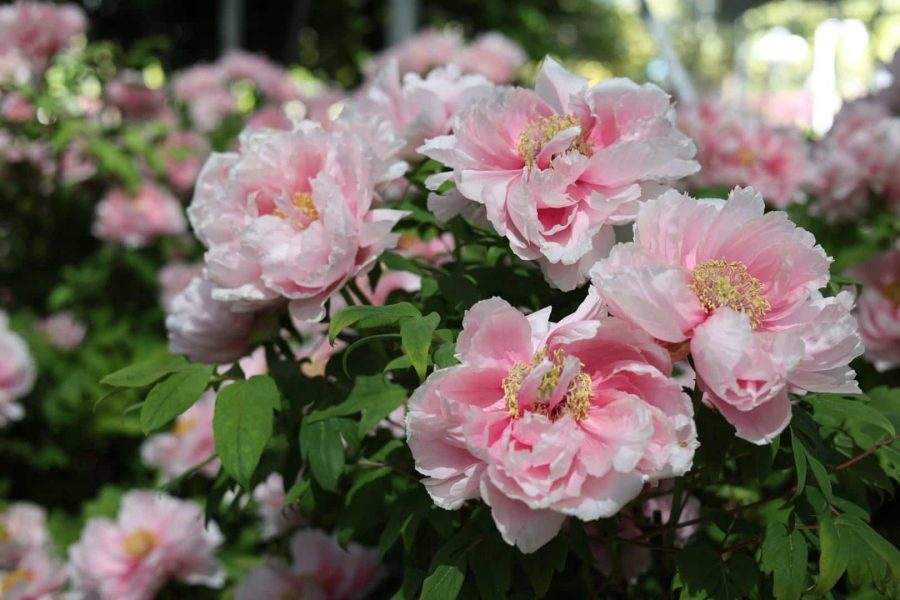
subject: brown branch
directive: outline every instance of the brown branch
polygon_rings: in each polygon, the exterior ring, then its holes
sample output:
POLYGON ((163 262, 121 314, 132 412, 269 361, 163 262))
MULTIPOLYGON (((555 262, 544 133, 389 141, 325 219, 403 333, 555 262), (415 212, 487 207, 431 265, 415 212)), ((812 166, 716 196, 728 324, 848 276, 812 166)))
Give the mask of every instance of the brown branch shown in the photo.
POLYGON ((896 441, 900 440, 900 435, 896 435, 892 437, 882 440, 871 447, 843 463, 832 468, 830 472, 836 472, 849 467, 872 454, 882 447, 890 444, 896 441))

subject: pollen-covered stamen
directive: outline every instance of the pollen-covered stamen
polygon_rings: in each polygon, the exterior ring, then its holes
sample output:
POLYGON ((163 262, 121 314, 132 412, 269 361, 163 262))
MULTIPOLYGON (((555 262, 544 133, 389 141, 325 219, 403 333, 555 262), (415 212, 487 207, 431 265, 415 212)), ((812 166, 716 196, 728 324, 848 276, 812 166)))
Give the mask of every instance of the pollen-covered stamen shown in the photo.
MULTIPOLYGON (((312 222, 318 219, 319 215, 313 201, 312 194, 308 192, 296 192, 292 198, 291 203, 295 209, 305 216, 305 219, 296 219, 297 226, 304 229, 312 222)), ((274 215, 282 219, 286 219, 289 217, 280 209, 276 208, 273 212, 274 215)))
POLYGON ((900 279, 889 283, 884 284, 879 288, 881 292, 888 300, 892 301, 895 305, 900 306, 900 279))
POLYGON ((122 548, 125 554, 130 558, 136 560, 141 560, 153 551, 157 546, 159 541, 155 533, 147 529, 141 528, 126 535, 122 540, 122 548))
POLYGON ((179 437, 185 436, 195 429, 197 425, 196 420, 188 417, 182 417, 177 419, 173 427, 172 433, 176 436, 179 437))
POLYGON ((14 588, 22 584, 26 584, 32 580, 32 576, 30 572, 24 569, 16 569, 9 572, 0 579, 0 593, 3 597, 14 588))
POLYGON ((515 363, 502 383, 506 406, 512 416, 516 418, 521 417, 525 410, 544 415, 554 421, 568 413, 577 421, 584 419, 589 411, 592 386, 591 378, 577 367, 577 372, 571 373, 573 367, 562 350, 556 349, 549 356, 545 348, 535 353, 531 363, 515 363), (520 404, 520 393, 523 381, 539 367, 544 372, 536 387, 534 402, 524 410, 520 404), (561 384, 565 384, 565 390, 558 389, 561 384), (570 368, 567 374, 567 363, 570 368))
POLYGON ((727 307, 749 316, 753 328, 759 327, 770 308, 769 300, 762 294, 763 284, 747 271, 746 265, 739 261, 728 262, 720 259, 703 262, 693 269, 692 280, 689 286, 695 293, 707 312, 711 312, 722 307, 727 307))
MULTIPOLYGON (((544 146, 560 133, 568 129, 580 125, 579 121, 574 115, 562 114, 555 114, 532 121, 521 131, 517 146, 517 151, 528 167, 534 168, 544 146)), ((573 139, 568 146, 560 151, 576 150, 583 155, 590 156, 593 152, 593 146, 582 131, 579 136, 573 139)))

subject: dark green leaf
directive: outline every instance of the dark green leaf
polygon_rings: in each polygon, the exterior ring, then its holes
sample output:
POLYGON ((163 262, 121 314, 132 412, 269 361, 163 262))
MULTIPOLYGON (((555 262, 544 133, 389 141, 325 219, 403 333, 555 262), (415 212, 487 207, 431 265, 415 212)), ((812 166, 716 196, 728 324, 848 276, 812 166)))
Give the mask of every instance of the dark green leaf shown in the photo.
POLYGON ((819 593, 824 593, 833 588, 845 571, 849 560, 850 549, 846 539, 841 540, 841 533, 831 515, 826 514, 820 521, 819 526, 820 551, 819 566, 819 573, 816 588, 819 593))
POLYGON ((361 376, 357 378, 355 386, 344 402, 309 414, 303 422, 311 424, 335 417, 351 415, 360 412, 365 412, 358 428, 361 434, 365 434, 377 423, 406 401, 407 393, 404 388, 387 380, 383 374, 367 376, 361 376))
POLYGON ((424 581, 422 587, 421 600, 454 600, 459 594, 465 580, 466 562, 466 557, 464 553, 460 553, 451 559, 438 565, 424 581))
POLYGON ((771 521, 767 527, 762 547, 762 567, 765 572, 773 574, 775 598, 779 600, 790 600, 799 598, 806 587, 806 581, 808 549, 805 539, 799 531, 793 531, 789 534, 787 528, 784 524, 771 521))
POLYGON ((248 380, 236 382, 221 389, 217 398, 213 423, 216 450, 225 471, 243 486, 248 487, 264 450, 272 435, 273 419, 273 410, 280 405, 280 395, 274 380, 267 376, 254 376, 248 380))
POLYGON ((307 417, 301 425, 300 438, 301 455, 310 467, 314 477, 326 490, 333 491, 337 490, 337 483, 345 463, 345 454, 341 432, 341 426, 335 418, 312 422, 307 417))
POLYGON ((329 327, 329 341, 333 342, 341 331, 354 325, 360 328, 369 328, 380 327, 396 323, 404 319, 421 317, 419 310, 411 304, 404 302, 396 304, 381 306, 351 306, 341 311, 333 317, 329 327))
POLYGON ((474 575, 478 591, 482 598, 505 598, 511 582, 511 566, 512 548, 496 536, 492 536, 477 544, 468 554, 470 568, 474 575))
POLYGON ((188 364, 183 357, 169 357, 159 360, 147 361, 132 365, 105 376, 99 381, 103 384, 119 387, 143 387, 154 383, 166 375, 184 369, 188 364))
POLYGON ((400 327, 401 337, 401 343, 404 351, 409 357, 419 377, 420 381, 424 381, 428 365, 429 352, 433 335, 440 321, 440 316, 436 313, 431 313, 423 318, 408 319, 402 322, 400 327))
POLYGON ((206 388, 213 371, 213 366, 197 364, 193 364, 184 367, 180 370, 170 375, 155 385, 149 392, 141 409, 140 418, 141 427, 146 434, 167 424, 186 410, 196 401, 206 388))
POLYGON ((533 553, 520 555, 520 561, 533 587, 536 597, 542 598, 547 594, 555 572, 564 569, 568 552, 568 538, 559 534, 556 538, 533 553))

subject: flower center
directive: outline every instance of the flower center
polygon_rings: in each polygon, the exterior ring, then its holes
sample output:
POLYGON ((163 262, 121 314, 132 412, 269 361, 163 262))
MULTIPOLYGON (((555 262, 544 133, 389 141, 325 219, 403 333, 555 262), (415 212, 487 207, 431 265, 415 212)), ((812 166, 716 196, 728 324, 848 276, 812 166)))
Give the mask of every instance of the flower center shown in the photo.
POLYGON ((182 417, 177 419, 173 427, 172 433, 178 437, 183 437, 196 428, 196 420, 188 417, 182 417))
POLYGON ((17 569, 10 572, 0 580, 0 594, 5 594, 10 591, 16 586, 30 582, 32 578, 31 574, 26 570, 22 569, 17 569))
POLYGON ((555 350, 549 356, 545 348, 535 353, 531 363, 515 363, 502 383, 506 405, 511 415, 515 418, 521 417, 524 411, 520 405, 520 394, 523 383, 537 368, 545 363, 549 366, 537 384, 534 400, 526 410, 544 415, 554 421, 568 413, 577 421, 584 419, 589 412, 592 387, 591 377, 580 370, 573 376, 565 378, 567 382, 562 398, 554 404, 553 400, 565 371, 566 363, 566 354, 560 349, 555 350))
MULTIPOLYGON (((517 151, 528 167, 535 167, 539 156, 545 144, 554 138, 557 134, 580 124, 578 120, 574 115, 556 114, 529 122, 520 134, 517 146, 517 151)), ((593 146, 582 133, 569 144, 565 151, 574 150, 586 156, 590 156, 593 152, 593 146)))
MULTIPOLYGON (((302 219, 297 219, 297 226, 304 230, 312 221, 318 220, 319 215, 312 198, 312 194, 308 192, 296 192, 292 198, 291 203, 302 215, 306 217, 305 223, 302 219)), ((286 219, 289 217, 281 210, 277 208, 273 211, 274 215, 282 219, 286 219)))
POLYGON ((739 165, 746 167, 750 166, 755 163, 756 157, 753 151, 748 148, 740 150, 737 157, 739 165))
POLYGON ((122 542, 122 548, 126 555, 131 559, 140 560, 144 558, 154 550, 158 544, 158 538, 153 532, 147 529, 142 528, 134 531, 125 536, 122 542))
POLYGON ((883 285, 879 288, 882 294, 896 305, 900 306, 900 279, 883 285))
POLYGON ((721 307, 727 307, 749 316, 753 328, 758 328, 771 307, 767 298, 761 293, 762 283, 748 272, 745 265, 741 261, 710 260, 697 265, 692 272, 692 280, 689 286, 695 293, 708 314, 721 307))

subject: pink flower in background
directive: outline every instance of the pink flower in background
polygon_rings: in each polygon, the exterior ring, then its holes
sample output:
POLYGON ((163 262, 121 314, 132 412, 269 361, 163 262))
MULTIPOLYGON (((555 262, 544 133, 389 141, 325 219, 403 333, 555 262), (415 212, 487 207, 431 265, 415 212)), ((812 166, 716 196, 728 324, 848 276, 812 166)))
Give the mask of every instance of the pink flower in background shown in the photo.
POLYGON ((284 598, 312 598, 324 600, 360 600, 366 597, 377 584, 381 575, 376 552, 351 543, 345 551, 334 538, 320 530, 304 530, 296 533, 291 541, 292 564, 288 565, 278 559, 270 557, 263 566, 251 570, 240 584, 235 595, 236 600, 280 600, 284 598))
MULTIPOLYGON (((141 457, 144 464, 160 471, 160 479, 164 482, 183 474, 215 455, 213 428, 213 418, 216 396, 214 391, 208 390, 188 409, 176 419, 170 432, 153 435, 144 442, 141 448, 141 457)), ((220 464, 217 458, 198 470, 201 475, 211 478, 215 477, 218 472, 220 464)))
POLYGON ((225 303, 212 298, 213 285, 207 279, 195 278, 179 293, 171 301, 166 319, 170 353, 188 356, 189 360, 211 364, 223 364, 233 362, 249 354, 252 350, 254 334, 264 338, 264 330, 269 329, 264 314, 245 312, 236 313, 225 303))
MULTIPOLYGON (((635 583, 640 576, 652 568, 653 562, 651 550, 645 546, 635 544, 621 543, 618 550, 621 563, 622 573, 629 583, 635 583)), ((591 539, 589 546, 595 562, 595 568, 606 577, 611 576, 614 570, 614 564, 607 545, 598 540, 591 539)), ((621 518, 618 524, 617 537, 623 540, 633 540, 641 537, 644 532, 629 518, 621 518)), ((590 537, 598 532, 595 525, 589 525, 585 528, 590 537)))
POLYGON ((186 263, 178 261, 172 261, 163 266, 157 275, 157 279, 160 291, 160 302, 162 306, 167 312, 171 312, 172 300, 189 285, 194 278, 202 277, 203 271, 203 265, 200 263, 186 263))
POLYGON ((60 593, 67 579, 65 566, 62 561, 53 556, 49 548, 35 548, 29 550, 21 559, 14 568, 5 570, 0 566, 0 596, 5 600, 54 600, 61 597, 60 593))
POLYGON ((370 286, 367 276, 358 277, 356 281, 358 287, 366 296, 369 302, 374 305, 382 305, 387 304, 390 296, 393 292, 402 291, 412 294, 421 288, 421 277, 413 273, 405 271, 385 271, 380 276, 374 290, 370 286))
POLYGON ((11 421, 20 420, 24 415, 24 410, 16 401, 28 394, 31 390, 34 384, 36 376, 36 369, 33 359, 25 342, 19 335, 9 329, 7 316, 5 312, 0 309, 0 428, 11 421))
POLYGON ((58 52, 69 47, 76 36, 84 33, 87 27, 86 17, 82 9, 74 4, 57 5, 47 2, 20 2, 0 7, 0 50, 7 48, 16 48, 28 62, 32 71, 43 71, 52 57, 58 52))
POLYGON ((223 539, 215 522, 204 525, 203 508, 196 503, 149 491, 132 491, 123 496, 117 521, 97 517, 89 520, 78 543, 70 548, 70 565, 75 589, 103 600, 151 600, 170 579, 187 584, 219 588, 224 584, 225 571, 213 555, 223 539))
POLYGON ((27 60, 17 48, 5 46, 0 43, 0 86, 13 86, 26 84, 31 75, 31 71, 27 60))
POLYGON ((338 88, 326 88, 317 92, 305 94, 301 100, 306 109, 305 118, 315 121, 326 127, 328 123, 337 117, 336 113, 348 96, 345 90, 338 88))
POLYGON ((479 36, 468 46, 462 51, 457 61, 463 72, 481 74, 497 84, 509 84, 515 79, 527 60, 527 55, 520 45, 498 32, 488 32, 479 36))
POLYGON ((64 183, 68 185, 73 185, 81 182, 93 177, 97 170, 97 166, 89 152, 86 143, 81 140, 74 140, 66 146, 60 159, 60 165, 61 177, 64 183))
POLYGON ((170 193, 153 183, 145 182, 140 187, 135 195, 131 196, 123 188, 114 188, 108 191, 96 207, 95 221, 93 227, 93 234, 102 240, 119 243, 132 248, 145 246, 159 236, 177 235, 185 232, 186 225, 181 205, 170 193))
POLYGON ((790 391, 859 393, 850 361, 863 352, 856 323, 850 312, 852 300, 847 293, 824 299, 817 291, 829 282, 829 259, 810 233, 795 226, 783 212, 764 213, 763 197, 751 188, 735 188, 727 200, 697 200, 671 190, 641 207, 634 226, 634 243, 620 244, 592 270, 594 285, 612 313, 640 327, 676 352, 689 345, 705 404, 719 411, 737 429, 737 436, 757 444, 769 443, 787 426, 791 416, 790 391))
MULTIPOLYGON (((676 542, 683 544, 695 533, 699 530, 699 524, 686 525, 700 518, 700 502, 695 496, 687 495, 682 500, 682 506, 678 521, 679 526, 676 530, 676 542)), ((665 525, 669 523, 671 516, 673 496, 671 494, 652 497, 645 501, 641 507, 642 514, 650 522, 659 525, 665 525)), ((672 488, 672 479, 660 483, 659 489, 664 490, 672 488)))
POLYGON ((176 97, 187 104, 192 122, 198 130, 205 132, 215 129, 224 118, 236 112, 237 108, 222 71, 219 67, 207 64, 197 64, 175 75, 173 79, 173 90, 176 97))
POLYGON ((292 316, 299 321, 319 321, 324 315, 324 303, 350 279, 368 271, 383 251, 396 245, 398 236, 390 230, 405 213, 395 210, 373 209, 374 183, 388 170, 357 137, 342 131, 328 132, 309 121, 298 123, 293 131, 249 130, 242 133, 239 153, 214 154, 203 169, 188 213, 195 232, 206 247, 206 275, 214 287, 213 298, 230 303, 236 310, 254 310, 287 302, 292 316))
POLYGON ((450 261, 455 248, 455 242, 453 236, 449 231, 426 241, 414 236, 401 236, 396 252, 402 256, 409 258, 421 258, 428 262, 436 265, 440 265, 450 261))
POLYGON ((13 92, 1 97, 0 103, 0 117, 8 121, 21 123, 31 121, 35 119, 36 112, 33 104, 20 94, 13 92))
POLYGON ((864 357, 875 365, 879 371, 884 371, 900 366, 900 249, 894 249, 849 270, 847 274, 862 282, 864 286, 858 300, 856 313, 865 350, 864 357))
POLYGON ((364 66, 363 70, 367 77, 372 78, 393 60, 397 61, 400 75, 411 72, 423 75, 432 69, 450 64, 456 57, 463 47, 463 40, 459 32, 448 28, 442 31, 428 28, 423 30, 396 46, 387 49, 375 57, 364 66))
POLYGON ((252 491, 252 495, 257 507, 257 513, 262 523, 262 539, 270 539, 278 536, 296 526, 306 522, 297 506, 284 506, 286 493, 282 475, 274 471, 252 491))
POLYGON ((40 506, 26 502, 16 502, 9 505, 0 515, 0 569, 14 569, 29 550, 44 548, 50 544, 50 537, 47 527, 46 511, 40 506))
POLYGON ((734 108, 725 107, 714 100, 707 99, 697 104, 678 108, 678 126, 697 143, 697 160, 701 166, 701 171, 691 178, 692 186, 734 187, 752 185, 774 206, 782 209, 803 199, 803 189, 812 179, 812 167, 809 155, 809 147, 800 132, 794 129, 776 128, 749 114, 734 108))
POLYGON ((669 96, 652 84, 640 86, 627 79, 608 80, 592 87, 548 57, 539 73, 535 91, 510 87, 498 90, 489 98, 471 103, 452 120, 453 135, 432 138, 419 151, 452 168, 452 172, 431 176, 426 184, 433 190, 452 178, 457 188, 447 196, 429 198, 429 208, 445 219, 466 206, 464 198, 483 206, 488 220, 499 233, 506 236, 514 253, 522 259, 537 261, 550 285, 569 291, 585 282, 591 265, 607 254, 616 240, 611 226, 633 221, 639 201, 658 191, 661 184, 696 172, 693 143, 673 126, 673 111, 669 96))
POLYGON ((107 84, 104 90, 105 97, 108 102, 120 110, 125 118, 144 121, 161 117, 168 109, 164 88, 152 89, 146 86, 141 73, 134 71, 124 71, 118 77, 107 84))
POLYGON ((248 80, 253 82, 270 101, 281 102, 301 99, 301 92, 285 70, 262 55, 238 50, 231 50, 225 55, 219 63, 226 77, 231 80, 248 80))
POLYGON ((262 108, 249 117, 245 127, 249 129, 253 129, 266 128, 280 130, 291 130, 293 127, 293 123, 279 106, 269 105, 262 108))
POLYGON ((159 147, 159 151, 165 163, 167 179, 177 191, 186 192, 192 190, 202 167, 210 151, 209 142, 202 136, 192 131, 176 131, 165 138, 159 147))
POLYGON ((377 115, 389 121, 406 144, 400 154, 403 158, 412 160, 424 158, 416 151, 427 139, 450 133, 450 121, 460 108, 478 97, 488 95, 493 87, 490 81, 479 75, 462 75, 458 67, 453 65, 433 70, 424 78, 415 73, 408 73, 402 78, 396 61, 391 61, 376 75, 372 83, 363 89, 358 97, 351 102, 350 109, 365 115, 377 115))
POLYGON ((52 345, 61 350, 70 351, 80 346, 84 339, 87 332, 87 327, 85 323, 79 320, 70 312, 64 311, 44 318, 37 325, 37 329, 49 340, 52 345))
POLYGON ((498 297, 479 302, 466 313, 456 347, 460 365, 435 371, 408 401, 407 440, 428 493, 439 507, 453 510, 469 499, 482 498, 492 509, 493 518, 504 540, 529 554, 554 538, 568 515, 587 521, 612 516, 639 494, 645 482, 683 474, 689 470, 697 442, 690 399, 669 376, 673 366, 667 352, 641 331, 602 313, 592 294, 577 312, 555 325, 549 321, 550 308, 525 316, 498 297))

